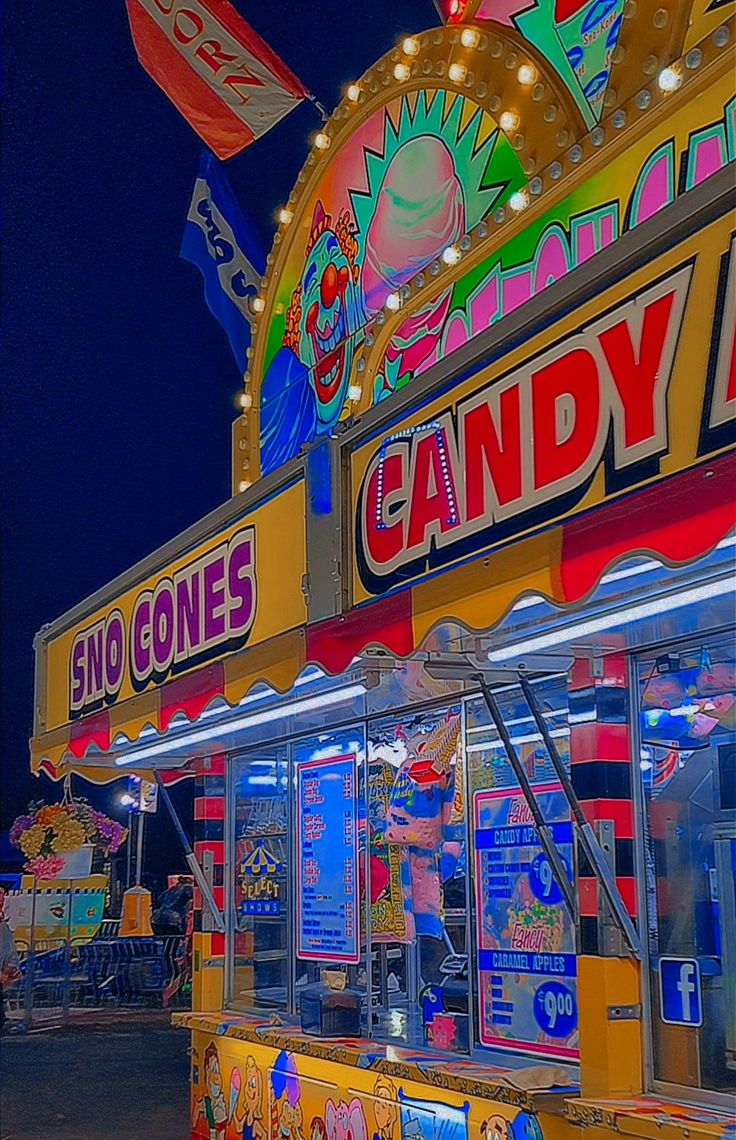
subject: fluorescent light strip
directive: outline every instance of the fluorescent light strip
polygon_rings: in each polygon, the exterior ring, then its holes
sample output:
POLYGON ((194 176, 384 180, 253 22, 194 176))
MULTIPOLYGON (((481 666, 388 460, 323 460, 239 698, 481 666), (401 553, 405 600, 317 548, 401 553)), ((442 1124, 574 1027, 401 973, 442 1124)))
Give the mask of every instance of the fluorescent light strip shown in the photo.
POLYGON ((733 579, 724 578, 704 585, 646 601, 618 613, 607 613, 586 621, 550 631, 542 635, 512 644, 488 653, 488 661, 492 663, 510 660, 527 653, 535 652, 579 638, 616 628, 638 619, 650 617, 712 598, 723 596, 734 590, 733 579))
MULTIPOLYGON (((638 564, 614 570, 606 574, 600 579, 599 586, 606 585, 658 569, 666 569, 665 563, 649 559, 638 564)), ((521 610, 545 604, 549 606, 554 606, 552 602, 540 595, 527 595, 515 603, 511 611, 512 613, 521 610)), ((714 551, 736 547, 736 535, 732 535, 720 541, 715 547, 714 551)))
MULTIPOLYGON (((466 752, 483 752, 493 750, 498 750, 503 748, 500 737, 485 743, 466 745, 466 752)), ((535 742, 539 742, 543 740, 540 734, 527 734, 523 735, 511 737, 512 744, 519 744, 535 742)), ((565 728, 551 730, 549 735, 553 738, 565 737, 569 735, 569 730, 565 728)))
MULTIPOLYGON (((266 691, 248 694, 234 707, 239 708, 258 703, 270 698, 284 696, 268 686, 266 691)), ((325 674, 317 667, 312 667, 295 680, 293 688, 298 688, 324 678, 325 674)), ((215 705, 205 709, 200 715, 198 721, 224 716, 235 710, 227 705, 215 705)), ((159 735, 154 726, 146 726, 138 735, 138 740, 159 735)), ((128 743, 122 732, 117 739, 124 743, 128 743)), ((183 719, 180 724, 190 723, 183 719)), ((175 724, 175 728, 180 726, 175 724)))
MULTIPOLYGON (((534 719, 531 715, 503 721, 507 727, 517 726, 526 723, 532 723, 534 719)), ((558 710, 545 711, 541 713, 544 720, 553 720, 561 717, 565 717, 566 712, 563 708, 558 710)), ((468 735, 475 734, 488 731, 488 725, 469 727, 466 731, 468 735)))
POLYGON ((173 739, 163 739, 158 743, 146 748, 136 750, 127 756, 115 758, 115 766, 124 766, 192 746, 213 739, 226 732, 231 733, 292 716, 330 706, 365 694, 365 685, 355 684, 324 693, 237 718, 228 723, 183 734, 173 739))

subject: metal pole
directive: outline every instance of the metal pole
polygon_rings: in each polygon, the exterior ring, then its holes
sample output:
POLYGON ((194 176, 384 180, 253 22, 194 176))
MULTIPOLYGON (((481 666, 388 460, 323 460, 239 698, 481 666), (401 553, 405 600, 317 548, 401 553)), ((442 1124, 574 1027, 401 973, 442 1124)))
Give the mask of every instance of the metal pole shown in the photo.
POLYGON ((559 781, 562 785, 577 825, 581 845, 599 883, 619 927, 635 958, 641 960, 641 944, 638 934, 625 905, 608 862, 592 827, 585 816, 569 775, 542 714, 527 676, 520 671, 518 675, 521 688, 539 732, 542 738, 559 781))
POLYGON ((128 837, 126 859, 126 877, 125 886, 126 890, 130 888, 132 884, 132 853, 133 839, 132 828, 134 816, 129 810, 129 820, 128 837))
POLYGON ((223 915, 215 901, 210 884, 202 869, 193 850, 159 772, 155 771, 154 775, 162 799, 168 811, 183 847, 187 863, 203 896, 211 912, 218 933, 225 933, 225 923, 223 915))
POLYGON ((515 749, 496 700, 483 674, 479 673, 472 676, 478 682, 486 704, 502 742, 515 776, 519 784, 534 821, 538 832, 540 843, 548 859, 573 923, 577 923, 577 913, 576 896, 563 860, 558 851, 551 831, 545 820, 524 767, 515 749))
POLYGON ((34 874, 33 880, 31 920, 28 957, 26 964, 26 970, 24 982, 24 1003, 23 1026, 24 1031, 30 1030, 33 1026, 34 987, 36 966, 35 937, 35 926, 37 891, 37 880, 34 874))
POLYGON ((72 893, 72 882, 69 878, 67 889, 67 900, 68 904, 67 917, 67 928, 63 946, 62 1000, 61 1015, 62 1025, 65 1029, 69 1023, 71 976, 71 939, 73 898, 72 893))
POLYGON ((141 886, 143 859, 144 818, 145 813, 139 810, 138 817, 136 849, 136 870, 135 877, 136 885, 141 886))

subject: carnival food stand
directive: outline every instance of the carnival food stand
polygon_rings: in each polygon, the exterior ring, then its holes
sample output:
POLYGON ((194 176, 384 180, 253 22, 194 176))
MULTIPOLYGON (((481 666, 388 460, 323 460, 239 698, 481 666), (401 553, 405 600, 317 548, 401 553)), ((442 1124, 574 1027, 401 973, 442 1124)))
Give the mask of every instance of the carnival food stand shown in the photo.
POLYGON ((178 1018, 192 1033, 192 1136, 297 1140, 552 1140, 561 1135, 718 1136, 732 1128, 736 951, 736 665, 734 659, 734 164, 733 3, 506 3, 450 0, 444 26, 407 37, 352 85, 320 133, 283 211, 268 264, 233 449, 233 499, 38 635, 33 768, 59 779, 71 770, 101 782, 133 771, 154 779, 190 771, 197 782, 193 870, 197 877, 193 1011, 178 1018))

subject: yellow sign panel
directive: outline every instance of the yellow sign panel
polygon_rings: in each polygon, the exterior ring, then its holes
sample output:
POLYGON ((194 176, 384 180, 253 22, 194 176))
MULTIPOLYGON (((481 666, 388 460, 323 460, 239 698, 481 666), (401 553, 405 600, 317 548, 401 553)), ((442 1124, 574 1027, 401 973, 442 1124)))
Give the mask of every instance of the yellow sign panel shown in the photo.
POLYGON ((732 445, 736 418, 736 381, 733 358, 733 303, 736 275, 732 218, 724 216, 599 294, 490 365, 480 360, 473 374, 353 453, 351 466, 354 531, 353 600, 358 602, 603 504, 634 489, 686 469, 732 445))
POLYGON ((160 685, 203 664, 301 625, 306 621, 306 608, 301 586, 306 567, 305 500, 303 481, 288 487, 151 574, 137 581, 109 603, 47 642, 45 665, 46 706, 44 732, 160 685))

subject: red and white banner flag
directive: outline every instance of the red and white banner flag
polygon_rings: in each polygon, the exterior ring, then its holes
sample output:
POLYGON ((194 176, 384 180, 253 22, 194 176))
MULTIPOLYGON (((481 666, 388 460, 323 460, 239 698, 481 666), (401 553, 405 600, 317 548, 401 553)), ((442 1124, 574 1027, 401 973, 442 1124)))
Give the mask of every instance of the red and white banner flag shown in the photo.
POLYGON ((213 152, 222 160, 230 157, 261 136, 309 94, 299 80, 226 0, 126 0, 132 35, 139 61, 213 152))

